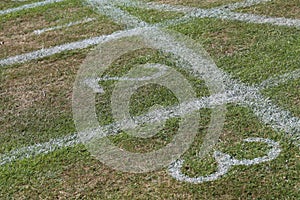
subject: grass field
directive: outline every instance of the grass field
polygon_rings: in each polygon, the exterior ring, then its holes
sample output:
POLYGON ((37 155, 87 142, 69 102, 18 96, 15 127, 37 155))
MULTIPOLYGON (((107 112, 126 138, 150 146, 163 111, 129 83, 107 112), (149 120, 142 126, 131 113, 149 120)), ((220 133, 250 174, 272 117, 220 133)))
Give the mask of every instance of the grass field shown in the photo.
MULTIPOLYGON (((114 11, 101 5, 102 0, 47 0, 45 4, 39 5, 37 0, 26 0, 22 1, 2 0, 0 7, 0 97, 0 199, 300 199, 300 193, 300 70, 300 0, 145 0, 135 1, 124 0, 112 1, 118 9, 114 11), (217 151, 230 155, 232 160, 254 159, 265 156, 272 148, 263 142, 245 142, 246 138, 262 138, 277 142, 281 153, 266 162, 246 165, 233 165, 221 176, 212 181, 192 181, 180 180, 171 174, 168 166, 156 171, 144 173, 132 173, 115 170, 95 158, 79 140, 73 117, 72 103, 73 87, 78 71, 88 56, 97 46, 112 35, 125 33, 130 29, 139 27, 142 23, 146 26, 165 28, 182 34, 200 44, 209 54, 218 68, 226 74, 226 91, 234 90, 233 86, 236 82, 242 88, 239 92, 247 94, 252 88, 254 96, 250 100, 237 97, 236 101, 226 100, 225 105, 227 110, 224 125, 217 143, 209 153, 200 159, 197 155, 207 133, 213 110, 210 106, 197 110, 200 115, 198 132, 191 146, 181 157, 184 161, 180 172, 190 178, 205 177, 218 171, 218 163, 213 154, 217 151)), ((103 75, 107 77, 119 77, 126 76, 134 66, 150 63, 160 63, 171 67, 184 76, 192 86, 198 99, 208 98, 211 94, 204 80, 195 76, 188 70, 179 66, 168 53, 149 48, 144 48, 123 55, 115 59, 103 75)), ((165 121, 163 128, 151 138, 134 137, 124 131, 108 137, 114 145, 126 151, 141 153, 157 150, 169 144, 177 133, 181 117, 172 117, 165 121)), ((131 96, 129 107, 131 116, 141 116, 156 108, 178 105, 179 101, 171 90, 158 85, 150 84, 140 88, 131 96)), ((118 80, 98 81, 106 92, 95 96, 97 119, 102 127, 115 122, 110 100, 113 94, 113 90, 118 80)))

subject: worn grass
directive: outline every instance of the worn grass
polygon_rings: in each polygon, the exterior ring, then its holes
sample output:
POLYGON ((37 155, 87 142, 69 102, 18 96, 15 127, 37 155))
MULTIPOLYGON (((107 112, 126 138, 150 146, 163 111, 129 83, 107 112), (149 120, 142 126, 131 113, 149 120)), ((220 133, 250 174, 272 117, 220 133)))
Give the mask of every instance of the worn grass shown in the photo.
POLYGON ((40 49, 80 40, 86 39, 88 38, 111 33, 121 28, 121 27, 117 25, 105 17, 95 13, 91 7, 84 6, 81 0, 67 0, 56 4, 50 4, 46 6, 40 7, 18 12, 1 18, 0 37, 0 41, 4 43, 0 49, 1 58, 12 56, 40 49), (90 22, 76 25, 66 28, 47 32, 37 35, 34 32, 35 30, 68 24, 70 22, 75 22, 85 18, 95 18, 95 20, 90 22))
POLYGON ((299 19, 300 17, 300 9, 299 4, 300 6, 300 1, 298 0, 291 0, 287 1, 283 0, 275 0, 264 4, 258 5, 252 7, 241 9, 238 10, 240 11, 250 13, 275 17, 282 17, 299 19))
MULTIPOLYGON (((229 103, 225 125, 218 144, 215 149, 229 154, 238 159, 251 159, 264 155, 269 147, 260 143, 246 143, 241 140, 250 137, 268 138, 279 142, 282 150, 278 158, 270 162, 249 166, 235 166, 224 176, 216 181, 199 184, 191 184, 177 181, 168 175, 166 169, 149 173, 139 174, 125 173, 113 170, 91 156, 83 145, 62 149, 49 154, 10 163, 0 167, 0 199, 81 199, 85 198, 110 199, 300 199, 300 162, 299 147, 295 147, 284 135, 261 123, 249 109, 229 103)), ((66 52, 46 58, 17 65, 0 68, 0 142, 0 154, 8 151, 76 132, 72 116, 71 100, 73 83, 78 69, 92 48, 66 52)), ((169 28, 186 35, 203 45, 220 68, 247 84, 258 84, 268 78, 298 69, 300 61, 300 46, 299 29, 212 19, 197 19, 190 22, 169 28)), ((69 1, 2 16, 0 38, 6 43, 0 47, 1 58, 41 48, 73 41, 98 35, 109 34, 122 28, 106 18, 96 13, 89 7, 83 6, 82 1, 69 1), (39 37, 32 35, 32 31, 45 27, 59 25, 78 20, 84 17, 96 17, 97 21, 61 30, 47 32, 39 37)), ((150 62, 165 64, 174 68, 186 77, 194 88, 198 97, 210 96, 203 80, 198 80, 177 65, 170 56, 151 49, 142 49, 122 56, 114 62, 105 75, 120 76, 124 75, 134 66, 150 62)), ((190 176, 203 176, 215 172, 217 165, 211 154, 200 160, 196 156, 207 130, 210 119, 211 109, 200 109, 199 131, 189 150, 182 156, 186 161, 183 167, 184 173, 190 176)), ((168 144, 176 132, 180 119, 175 118, 168 120, 162 130, 152 138, 146 139, 134 138, 125 132, 109 138, 118 146, 131 152, 146 152, 160 148, 168 144)), ((141 88, 132 96, 130 106, 132 116, 146 113, 155 105, 169 106, 179 102, 167 88, 155 85, 148 85, 141 88)), ((275 104, 291 112, 296 116, 300 117, 299 102, 299 79, 263 91, 263 95, 270 98, 275 104)), ((110 106, 110 97, 116 81, 99 82, 107 92, 96 97, 97 116, 100 124, 105 125, 114 121, 110 106)), ((298 1, 275 1, 275 5, 280 5, 290 12, 285 12, 275 6, 263 4, 243 11, 251 13, 271 15, 279 12, 286 17, 299 17, 297 9, 291 10, 289 5, 300 6, 298 1)), ((151 11, 129 8, 123 8, 151 24, 173 18, 181 14, 151 11)), ((228 3, 227 1, 211 1, 164 1, 164 3, 181 3, 203 7, 215 6, 228 3)), ((24 2, 14 4, 7 1, 3 8, 20 5, 24 2)))

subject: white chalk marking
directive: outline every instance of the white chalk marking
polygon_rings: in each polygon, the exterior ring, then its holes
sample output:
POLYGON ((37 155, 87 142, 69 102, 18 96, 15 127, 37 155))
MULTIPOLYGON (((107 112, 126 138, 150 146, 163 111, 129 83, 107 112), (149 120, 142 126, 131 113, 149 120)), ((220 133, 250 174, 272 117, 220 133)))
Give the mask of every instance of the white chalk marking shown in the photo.
POLYGON ((289 81, 295 80, 300 78, 300 69, 297 69, 297 70, 290 72, 287 73, 276 77, 272 77, 268 79, 263 81, 263 82, 256 86, 257 87, 261 89, 261 90, 266 89, 272 87, 274 87, 279 86, 279 85, 289 81))
POLYGON ((213 18, 229 20, 234 20, 248 23, 261 24, 268 24, 280 26, 286 26, 291 27, 300 28, 300 20, 298 19, 292 19, 281 17, 270 17, 251 14, 245 13, 240 13, 232 12, 224 10, 216 9, 207 9, 209 10, 202 9, 196 8, 198 9, 195 9, 191 12, 186 12, 186 15, 180 18, 178 18, 170 20, 157 24, 157 26, 161 26, 163 27, 172 25, 176 25, 189 22, 190 21, 197 18, 213 18))
POLYGON ((11 13, 19 11, 28 9, 37 7, 44 6, 49 4, 56 3, 64 1, 65 0, 45 0, 45 1, 33 3, 31 4, 27 4, 19 7, 7 9, 8 10, 2 10, 0 11, 0 15, 8 14, 11 13))
POLYGON ((28 158, 43 154, 47 154, 56 150, 66 147, 71 147, 75 145, 80 143, 79 139, 77 138, 77 134, 72 134, 74 135, 70 135, 60 138, 52 139, 47 142, 43 143, 39 143, 31 146, 20 148, 12 151, 7 154, 3 155, 0 154, 0 166, 4 165, 11 162, 28 158))
POLYGON ((115 21, 122 24, 127 26, 127 28, 131 28, 142 27, 148 26, 149 25, 145 22, 144 22, 136 17, 128 14, 127 12, 120 9, 114 6, 114 1, 108 0, 87 0, 87 2, 97 9, 103 14, 109 17, 115 21))
POLYGON ((98 82, 101 81, 107 81, 111 80, 120 81, 145 81, 157 78, 163 75, 167 70, 168 69, 164 66, 160 64, 147 64, 139 66, 142 67, 146 69, 156 69, 160 70, 151 76, 146 76, 134 78, 130 77, 108 77, 108 76, 101 78, 90 78, 85 80, 84 83, 91 88, 94 92, 95 93, 102 93, 104 92, 103 88, 99 86, 98 82))
MULTIPOLYGON (((280 17, 270 17, 251 14, 243 13, 230 12, 229 10, 240 8, 247 7, 261 3, 271 1, 269 0, 252 0, 233 4, 225 5, 219 8, 205 9, 198 8, 179 5, 174 5, 154 3, 155 2, 148 3, 144 3, 127 0, 119 0, 114 2, 114 4, 119 4, 129 6, 133 6, 144 9, 154 9, 162 11, 182 12, 187 14, 184 17, 178 18, 160 23, 157 24, 157 26, 163 26, 177 25, 182 23, 186 23, 194 18, 207 18, 205 17, 231 20, 235 20, 244 22, 248 22, 259 24, 265 24, 265 23, 274 25, 283 26, 289 26, 293 27, 300 28, 300 19, 292 19, 280 17)), ((123 18, 119 16, 121 20, 123 18)), ((116 21, 121 22, 120 20, 116 21)))
POLYGON ((56 46, 51 48, 43 49, 15 56, 0 60, 0 67, 3 66, 17 64, 22 63, 33 60, 42 58, 66 51, 88 48, 88 47, 99 44, 108 40, 112 38, 118 38, 126 36, 129 36, 140 30, 136 29, 130 29, 132 30, 118 31, 117 31, 110 35, 104 35, 83 40, 79 41, 56 46))
POLYGON ((39 35, 45 32, 50 31, 56 30, 64 28, 66 28, 77 25, 93 21, 96 19, 94 18, 85 18, 85 19, 78 21, 68 23, 68 24, 56 26, 54 27, 46 28, 33 31, 33 33, 39 35))
POLYGON ((217 9, 232 10, 233 10, 241 8, 251 7, 252 6, 264 3, 270 2, 273 0, 245 0, 245 1, 233 3, 225 5, 223 5, 219 7, 215 8, 217 9))
POLYGON ((273 0, 246 0, 242 2, 238 2, 229 4, 223 5, 222 6, 208 9, 203 9, 196 7, 180 5, 174 5, 155 2, 147 2, 132 0, 115 0, 113 4, 118 5, 126 7, 135 7, 143 9, 153 9, 163 11, 179 12, 183 12, 186 13, 195 11, 200 9, 203 10, 225 10, 229 11, 241 8, 244 8, 259 4, 269 2, 273 0))
POLYGON ((238 160, 228 154, 227 154, 217 151, 214 152, 214 158, 216 159, 218 167, 216 172, 212 174, 205 176, 196 177, 192 178, 182 173, 181 170, 184 160, 178 160, 169 166, 169 174, 174 178, 179 181, 183 181, 191 183, 197 183, 197 184, 205 182, 217 180, 218 179, 229 171, 232 166, 243 165, 247 166, 254 165, 273 160, 278 157, 281 151, 279 144, 273 140, 261 138, 248 138, 243 140, 246 142, 260 142, 268 144, 268 146, 272 147, 272 149, 268 151, 267 155, 263 157, 258 157, 251 160, 249 159, 238 160))

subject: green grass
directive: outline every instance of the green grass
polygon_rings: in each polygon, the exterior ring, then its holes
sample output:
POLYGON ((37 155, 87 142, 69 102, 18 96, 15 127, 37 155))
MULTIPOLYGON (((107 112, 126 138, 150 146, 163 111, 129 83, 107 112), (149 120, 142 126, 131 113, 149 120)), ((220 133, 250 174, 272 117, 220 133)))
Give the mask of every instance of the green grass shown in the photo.
MULTIPOLYGON (((282 151, 276 160, 251 166, 234 166, 222 177, 216 181, 199 184, 192 184, 175 180, 167 172, 166 168, 150 173, 137 174, 120 172, 110 168, 94 158, 83 145, 61 149, 51 153, 9 163, 0 167, 0 199, 183 199, 299 199, 300 156, 299 150, 283 133, 275 131, 261 122, 249 108, 228 103, 225 123, 218 144, 214 149, 230 155, 237 159, 251 159, 265 155, 270 148, 262 143, 251 143, 243 142, 244 138, 255 137, 268 138, 278 142, 282 151)), ((82 50, 70 51, 26 63, 0 68, 0 142, 0 155, 9 151, 76 132, 72 114, 72 89, 78 69, 92 48, 82 50)), ((300 29, 260 24, 251 24, 240 22, 206 18, 193 20, 188 23, 168 28, 186 35, 203 45, 215 62, 217 66, 235 78, 249 85, 261 83, 265 79, 299 69, 300 37, 300 29)), ((59 25, 89 17, 97 17, 95 22, 49 33, 44 38, 28 40, 15 46, 8 45, 2 48, 1 58, 40 48, 41 43, 47 47, 104 34, 108 34, 123 28, 104 16, 99 15, 90 7, 85 7, 80 0, 68 1, 1 16, 0 38, 12 38, 43 27, 59 25), (11 30, 7 28, 19 23, 20 25, 11 30), (38 46, 31 46, 29 41, 35 42, 38 46)), ((183 75, 190 83, 194 89, 197 97, 205 97, 210 95, 204 81, 194 77, 175 62, 172 55, 151 49, 141 49, 126 54, 115 60, 103 76, 125 76, 133 67, 148 63, 159 63, 172 67, 183 75)), ((217 164, 211 152, 199 161, 197 155, 207 131, 210 120, 211 109, 200 109, 199 130, 192 145, 182 157, 185 161, 182 172, 192 177, 209 175, 217 170, 217 164)), ((152 138, 136 138, 123 131, 118 135, 108 137, 114 144, 127 151, 143 153, 161 148, 170 142, 178 129, 180 118, 168 119, 163 128, 152 138)), ((129 106, 131 115, 136 116, 143 115, 156 106, 170 106, 178 103, 176 96, 167 88, 152 83, 138 89, 131 98, 129 106)), ((275 104, 299 117, 300 82, 299 78, 261 92, 275 104)), ((107 125, 114 122, 110 105, 110 100, 116 81, 99 81, 106 93, 96 95, 96 113, 100 125, 107 125)), ((294 5, 299 6, 299 0, 263 4, 243 10, 243 12, 298 18, 298 13, 289 10, 294 5), (287 9, 278 9, 278 5, 287 9)), ((126 11, 150 23, 155 23, 181 16, 179 13, 144 10, 127 7, 126 11)), ((229 3, 218 1, 167 1, 171 3, 177 3, 202 7, 209 7, 229 3)), ((6 8, 23 4, 10 1, 1 8, 6 8)))
MULTIPOLYGON (((165 170, 143 174, 136 174, 124 173, 112 170, 91 157, 82 144, 74 148, 67 148, 32 159, 14 162, 0 168, 1 191, 5 194, 17 198, 69 198, 100 197, 108 199, 151 198, 182 198, 186 196, 190 199, 199 197, 232 199, 238 196, 242 198, 260 198, 264 199, 288 197, 295 200, 299 195, 299 151, 288 140, 282 139, 271 129, 261 124, 247 108, 241 108, 231 105, 229 109, 225 130, 226 134, 218 145, 218 149, 239 159, 246 158, 251 158, 264 155, 266 147, 258 143, 246 144, 239 142, 239 138, 260 136, 278 140, 283 151, 278 158, 273 161, 248 167, 242 166, 233 167, 226 175, 217 181, 197 185, 178 182, 167 175, 165 170)), ((209 174, 215 170, 215 161, 209 157, 197 162, 194 152, 199 148, 199 144, 196 140, 184 157, 187 161, 184 167, 186 174, 198 176, 209 174)), ((202 110, 201 113, 207 114, 207 110, 202 110)))
POLYGON ((273 0, 273 1, 263 4, 247 8, 239 9, 238 10, 238 11, 262 15, 277 17, 282 17, 299 19, 300 17, 300 10, 299 6, 300 2, 299 0, 291 0, 287 1, 283 0, 273 0), (268 9, 265 8, 267 7, 268 9))
POLYGON ((298 78, 297 80, 289 81, 276 87, 269 89, 267 89, 263 92, 265 96, 267 96, 271 98, 273 102, 281 107, 290 111, 291 111, 294 116, 300 117, 300 97, 299 99, 300 93, 300 81, 298 78))

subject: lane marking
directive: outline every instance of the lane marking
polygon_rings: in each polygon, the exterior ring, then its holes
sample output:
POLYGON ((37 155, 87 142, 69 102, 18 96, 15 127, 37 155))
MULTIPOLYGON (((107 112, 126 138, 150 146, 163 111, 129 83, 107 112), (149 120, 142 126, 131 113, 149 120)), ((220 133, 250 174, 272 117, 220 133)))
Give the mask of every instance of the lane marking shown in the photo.
POLYGON ((174 5, 155 2, 146 2, 134 0, 116 0, 113 2, 117 5, 127 7, 135 7, 143 9, 153 9, 163 11, 184 12, 191 12, 199 9, 200 10, 226 10, 230 11, 241 8, 245 8, 264 3, 273 1, 271 0, 246 0, 241 2, 231 3, 217 7, 213 8, 204 9, 196 7, 181 5, 174 5))
POLYGON ((61 2, 66 0, 45 0, 45 1, 33 3, 31 4, 27 4, 19 7, 7 9, 5 10, 0 10, 0 15, 3 15, 16 12, 23 10, 29 9, 37 7, 44 6, 49 4, 61 2))
MULTIPOLYGON (((269 24, 281 26, 288 26, 293 27, 300 28, 300 19, 292 19, 281 17, 270 17, 252 14, 244 13, 232 12, 229 10, 247 7, 254 5, 271 1, 272 0, 250 0, 243 2, 239 2, 234 4, 230 4, 215 8, 209 9, 204 9, 179 5, 160 4, 155 2, 145 3, 128 0, 118 0, 113 3, 117 5, 128 6, 133 6, 138 8, 147 9, 155 9, 161 11, 165 11, 182 12, 186 14, 185 16, 171 20, 156 24, 163 27, 165 26, 176 25, 183 23, 186 23, 191 20, 195 18, 214 18, 230 20, 235 20, 243 22, 261 24, 269 24)), ((118 22, 122 23, 120 20, 113 18, 118 22)), ((89 0, 92 1, 100 1, 98 0, 89 0)))
POLYGON ((52 27, 48 28, 47 28, 36 30, 33 31, 34 34, 39 35, 45 32, 61 29, 66 28, 77 25, 93 21, 97 18, 84 18, 83 20, 79 20, 79 21, 72 22, 62 25, 52 27))
POLYGON ((216 8, 219 9, 230 10, 235 10, 241 8, 245 8, 253 6, 260 4, 261 4, 273 1, 274 0, 245 0, 245 1, 233 3, 231 4, 223 5, 219 7, 216 8))
POLYGON ((4 155, 0 155, 0 166, 19 160, 35 157, 35 156, 43 154, 47 154, 56 150, 66 147, 71 147, 75 145, 80 143, 79 139, 77 138, 77 134, 73 134, 61 138, 57 138, 49 140, 48 142, 35 144, 35 145, 24 147, 14 150, 4 155))
POLYGON ((131 30, 117 31, 109 35, 104 35, 87 39, 81 40, 82 41, 73 42, 49 48, 37 50, 37 51, 30 52, 0 60, 0 67, 10 65, 23 63, 29 61, 47 57, 56 54, 66 51, 81 49, 84 49, 104 42, 112 38, 118 38, 132 35, 135 32, 140 30, 137 29, 129 29, 131 30))
POLYGON ((256 87, 260 88, 260 90, 267 89, 271 87, 275 87, 290 81, 300 79, 300 69, 297 69, 291 72, 285 73, 285 74, 274 77, 269 78, 258 85, 256 87))

